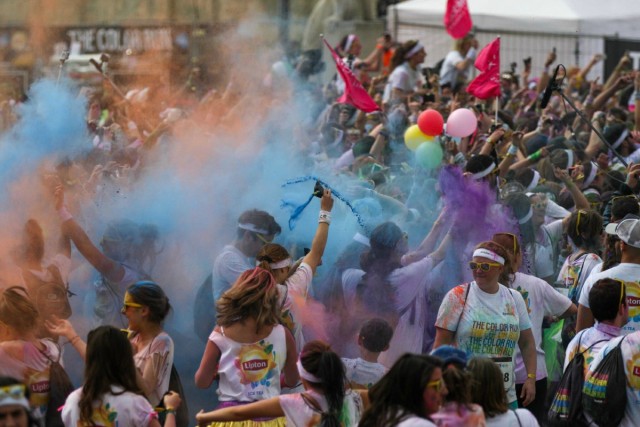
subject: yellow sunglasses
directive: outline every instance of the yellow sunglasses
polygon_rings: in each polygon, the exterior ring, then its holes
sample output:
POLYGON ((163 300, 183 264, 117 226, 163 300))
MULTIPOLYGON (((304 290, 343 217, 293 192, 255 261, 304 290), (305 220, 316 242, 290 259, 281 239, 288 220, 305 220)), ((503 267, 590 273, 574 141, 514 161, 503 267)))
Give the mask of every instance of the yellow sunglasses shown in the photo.
POLYGON ((469 262, 469 266, 472 271, 480 270, 485 271, 489 271, 491 267, 502 267, 502 264, 496 263, 485 262, 481 263, 473 262, 469 262))

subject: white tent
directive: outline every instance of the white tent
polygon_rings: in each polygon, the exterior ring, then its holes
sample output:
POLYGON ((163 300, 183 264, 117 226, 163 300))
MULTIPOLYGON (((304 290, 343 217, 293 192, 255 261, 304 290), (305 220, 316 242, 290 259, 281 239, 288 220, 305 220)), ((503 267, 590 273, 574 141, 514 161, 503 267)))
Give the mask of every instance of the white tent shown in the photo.
MULTIPOLYGON (((635 41, 640 47, 640 0, 610 0, 606 2, 598 0, 467 0, 477 38, 482 46, 501 35, 501 67, 506 70, 511 62, 518 63, 518 70, 522 70, 522 59, 527 56, 533 56, 533 74, 540 72, 545 58, 553 47, 557 48, 558 62, 567 66, 574 65, 582 66, 596 53, 605 53, 605 46, 608 41, 635 41)), ((452 48, 452 38, 444 31, 443 18, 446 7, 446 0, 410 0, 390 7, 387 16, 389 28, 398 40, 420 39, 428 50, 427 65, 432 65, 445 56, 452 48)), ((601 76, 605 66, 601 62, 589 77, 601 76)), ((640 52, 632 52, 636 69, 640 64, 640 52)), ((616 62, 619 58, 620 53, 608 60, 616 62)))

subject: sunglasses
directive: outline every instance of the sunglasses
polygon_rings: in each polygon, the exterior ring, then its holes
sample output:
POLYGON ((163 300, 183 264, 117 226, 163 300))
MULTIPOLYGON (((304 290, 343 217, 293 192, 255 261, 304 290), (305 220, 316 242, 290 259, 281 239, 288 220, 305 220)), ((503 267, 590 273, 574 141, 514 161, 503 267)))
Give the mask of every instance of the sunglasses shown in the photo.
POLYGON ((580 231, 579 229, 581 218, 582 215, 586 215, 587 213, 586 211, 582 210, 578 210, 577 213, 577 217, 575 229, 577 235, 580 235, 580 231))
POLYGON ((271 243, 273 239, 269 240, 266 239, 262 234, 254 232, 255 236, 257 236, 259 240, 260 240, 265 244, 271 243))
POLYGON ((14 399, 20 399, 25 397, 25 393, 26 389, 25 385, 21 384, 14 384, 12 385, 0 387, 0 400, 7 398, 14 399))
POLYGON ((512 239, 513 253, 515 256, 518 252, 518 240, 516 235, 512 233, 509 233, 506 232, 502 233, 496 233, 495 237, 496 236, 507 236, 511 238, 512 239))
POLYGON ((626 301, 624 301, 625 297, 624 299, 626 289, 626 285, 624 281, 617 279, 611 279, 613 280, 619 283, 620 283, 620 293, 619 306, 626 303, 626 301))
POLYGON ((481 263, 473 262, 469 262, 469 266, 472 271, 482 270, 483 271, 489 271, 491 267, 502 267, 502 264, 496 263, 485 262, 481 263))
POLYGON ((440 379, 428 382, 426 387, 429 388, 433 388, 436 392, 440 392, 442 388, 443 384, 443 380, 441 377, 440 379))
POLYGON ((121 313, 125 313, 127 308, 129 307, 136 308, 141 308, 144 306, 142 305, 137 303, 131 302, 125 302, 122 307, 121 309, 121 313))

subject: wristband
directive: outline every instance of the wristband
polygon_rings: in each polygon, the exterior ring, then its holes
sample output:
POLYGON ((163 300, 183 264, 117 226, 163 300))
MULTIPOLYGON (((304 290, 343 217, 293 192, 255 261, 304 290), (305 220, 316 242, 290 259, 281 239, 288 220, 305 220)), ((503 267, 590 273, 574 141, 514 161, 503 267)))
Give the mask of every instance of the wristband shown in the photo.
POLYGON ((320 210, 318 222, 321 223, 325 223, 329 225, 330 225, 331 219, 331 215, 329 211, 320 210))
POLYGON ((67 211, 66 206, 63 206, 57 211, 62 221, 63 222, 64 222, 73 218, 73 216, 67 211))
POLYGON ((75 336, 70 339, 69 338, 69 342, 73 345, 74 345, 74 341, 75 343, 76 339, 80 339, 81 338, 77 335, 75 336))
POLYGON ((533 161, 538 161, 541 156, 541 150, 539 150, 534 153, 528 156, 528 160, 533 161))
POLYGON ((536 374, 532 373, 528 373, 527 376, 527 378, 532 379, 536 379, 536 374))
POLYGON ((176 414, 176 410, 173 408, 165 408, 165 411, 163 411, 167 414, 171 414, 175 415, 176 414))
POLYGON ((518 147, 512 144, 509 148, 507 152, 508 156, 509 155, 515 156, 516 155, 518 151, 518 147))

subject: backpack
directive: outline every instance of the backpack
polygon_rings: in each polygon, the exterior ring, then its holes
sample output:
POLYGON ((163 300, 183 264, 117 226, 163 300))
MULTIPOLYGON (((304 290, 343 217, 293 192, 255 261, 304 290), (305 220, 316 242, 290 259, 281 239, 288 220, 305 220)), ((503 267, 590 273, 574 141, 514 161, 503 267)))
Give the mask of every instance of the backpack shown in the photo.
MULTIPOLYGON (((190 419, 186 395, 178 372, 174 364, 172 364, 169 385, 169 390, 178 393, 182 400, 180 406, 176 409, 175 418, 177 427, 188 427, 190 419)), ((166 416, 165 412, 160 411, 160 420, 163 426, 165 422, 166 416)), ((161 400, 159 407, 164 409, 164 402, 161 400)))
POLYGON ((627 381, 621 347, 622 343, 626 337, 625 335, 620 341, 600 362, 593 371, 589 370, 584 381, 582 402, 585 412, 597 425, 605 427, 618 425, 624 416, 627 399, 626 389, 627 381))
MULTIPOLYGON (((396 298, 394 289, 387 279, 376 272, 366 272, 361 279, 356 288, 356 317, 369 318, 373 315, 384 319, 394 326, 398 323, 399 315, 396 308, 396 298)), ((413 319, 414 313, 414 304, 410 304, 403 312, 412 308, 411 319, 413 319)))
POLYGON ((199 287, 197 291, 193 308, 194 331, 199 338, 206 343, 216 323, 216 316, 215 305, 212 286, 212 274, 209 274, 202 284, 199 287))
MULTIPOLYGON (((553 427, 588 426, 588 422, 584 415, 582 404, 582 392, 584 384, 584 354, 597 344, 607 340, 601 340, 594 343, 586 349, 577 353, 567 366, 557 386, 557 390, 551 404, 548 414, 548 426, 553 427)), ((579 349, 582 335, 581 333, 577 347, 579 349)))
POLYGON ((24 281, 30 298, 34 303, 39 313, 44 320, 53 315, 61 319, 68 319, 72 314, 69 297, 73 295, 69 290, 68 284, 65 284, 58 268, 54 265, 48 265, 47 270, 53 279, 49 281, 45 281, 36 276, 34 273, 27 269, 22 270, 24 281))
POLYGON ((74 389, 73 385, 67 373, 60 363, 62 355, 59 351, 59 356, 57 360, 52 359, 46 352, 40 351, 49 360, 50 364, 49 370, 50 370, 49 386, 50 384, 49 399, 45 419, 45 426, 50 427, 65 427, 61 417, 61 407, 64 406, 66 400, 69 395, 74 389))

